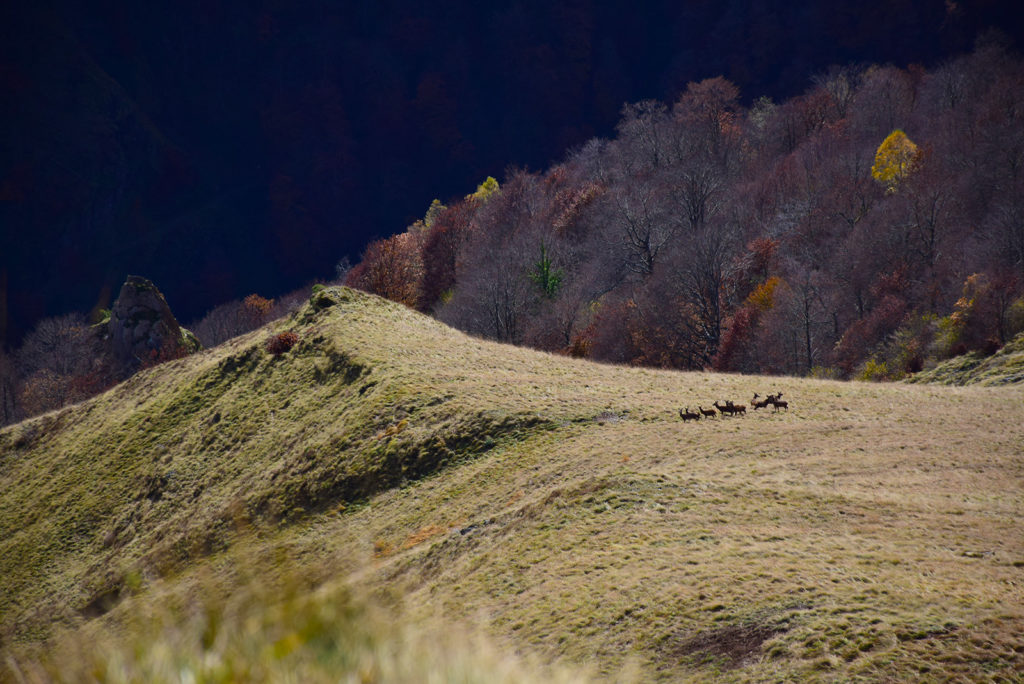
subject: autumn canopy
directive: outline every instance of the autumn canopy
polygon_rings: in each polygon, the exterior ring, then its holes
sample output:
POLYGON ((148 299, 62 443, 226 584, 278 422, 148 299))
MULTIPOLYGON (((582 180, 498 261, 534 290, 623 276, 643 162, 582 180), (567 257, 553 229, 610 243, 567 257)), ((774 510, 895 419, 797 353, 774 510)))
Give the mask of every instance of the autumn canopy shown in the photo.
POLYGON ((874 179, 885 186, 889 193, 895 192, 899 184, 916 169, 919 163, 920 155, 919 149, 902 130, 896 129, 886 137, 877 150, 871 172, 874 179))

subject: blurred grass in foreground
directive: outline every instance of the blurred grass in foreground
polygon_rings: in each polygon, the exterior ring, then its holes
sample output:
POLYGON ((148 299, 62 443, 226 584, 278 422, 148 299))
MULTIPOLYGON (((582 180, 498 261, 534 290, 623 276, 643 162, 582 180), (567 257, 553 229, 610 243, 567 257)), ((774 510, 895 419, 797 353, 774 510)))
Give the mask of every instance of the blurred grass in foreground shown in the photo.
POLYGON ((346 587, 310 588, 297 576, 278 588, 253 582, 227 596, 218 582, 202 581, 197 588, 162 596, 148 591, 113 620, 104 620, 54 638, 47 645, 9 656, 0 671, 0 681, 29 682, 100 682, 114 684, 136 682, 213 683, 226 682, 338 682, 367 684, 389 682, 460 682, 464 683, 543 682, 581 682, 589 679, 583 673, 553 668, 510 655, 510 649, 499 649, 478 632, 442 624, 410 624, 398 612, 357 601, 346 587))

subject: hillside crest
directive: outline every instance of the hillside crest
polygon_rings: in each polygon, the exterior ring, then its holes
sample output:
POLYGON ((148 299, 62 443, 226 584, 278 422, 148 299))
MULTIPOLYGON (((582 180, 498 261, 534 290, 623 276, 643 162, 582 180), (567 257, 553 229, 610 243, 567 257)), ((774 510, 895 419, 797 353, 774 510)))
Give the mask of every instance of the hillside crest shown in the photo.
MULTIPOLYGON (((86 641, 106 624, 116 658, 144 658, 155 652, 141 634, 118 632, 116 625, 150 613, 168 594, 187 607, 202 576, 271 622, 288 594, 285 573, 306 585, 350 587, 356 594, 396 603, 414 623, 483 621, 482 628, 517 650, 564 663, 592 663, 603 677, 633 666, 645 680, 703 679, 725 673, 740 680, 815 676, 913 679, 925 670, 951 677, 1020 669, 1024 626, 1019 575, 1024 556, 1019 454, 1024 442, 1024 408, 1020 386, 951 388, 665 371, 603 365, 472 338, 403 306, 341 287, 318 290, 298 312, 217 348, 146 370, 95 399, 0 430, 0 647, 13 654, 64 626, 86 641), (682 422, 677 411, 728 399, 747 405, 752 393, 784 392, 790 410, 682 422), (274 355, 265 343, 285 331, 298 335, 291 349, 274 355), (242 577, 259 577, 264 587, 247 600, 242 577)), ((286 667, 290 657, 321 663, 319 628, 297 635, 294 648, 252 645, 286 667)), ((199 672, 210 659, 203 629, 178 626, 156 639, 185 638, 199 672)), ((310 595, 309 610, 328 610, 329 592, 310 595)))

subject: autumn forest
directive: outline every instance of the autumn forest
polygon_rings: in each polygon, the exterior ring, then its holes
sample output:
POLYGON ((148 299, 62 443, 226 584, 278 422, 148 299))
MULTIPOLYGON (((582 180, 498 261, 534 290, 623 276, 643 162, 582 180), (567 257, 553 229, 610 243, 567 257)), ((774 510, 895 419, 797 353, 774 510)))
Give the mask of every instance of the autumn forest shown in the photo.
POLYGON ((625 106, 614 140, 592 140, 546 171, 509 170, 501 184, 490 178, 473 193, 447 205, 437 201, 405 232, 371 244, 345 283, 425 311, 458 328, 483 337, 608 362, 672 368, 897 380, 940 359, 974 350, 991 353, 1024 327, 1024 64, 994 41, 982 41, 974 52, 928 72, 918 67, 837 67, 815 77, 807 93, 779 104, 762 97, 743 107, 739 89, 721 77, 691 83, 675 102, 646 101, 625 106))
MULTIPOLYGON (((624 106, 614 139, 592 139, 543 172, 511 168, 498 180, 489 177, 468 195, 434 203, 406 231, 369 244, 360 263, 337 274, 345 284, 400 302, 477 336, 598 361, 657 367, 895 381, 940 360, 968 352, 992 353, 1024 328, 1024 63, 996 38, 981 39, 974 52, 934 68, 850 65, 816 75, 805 94, 779 103, 744 92, 721 76, 692 83, 672 102, 645 101, 624 106)), ((44 320, 25 339, 20 350, 0 355, 0 424, 92 395, 123 377, 102 364, 97 340, 84 314, 44 320)), ((308 296, 308 290, 273 300, 256 295, 220 306, 188 326, 208 348, 287 312, 308 296)))

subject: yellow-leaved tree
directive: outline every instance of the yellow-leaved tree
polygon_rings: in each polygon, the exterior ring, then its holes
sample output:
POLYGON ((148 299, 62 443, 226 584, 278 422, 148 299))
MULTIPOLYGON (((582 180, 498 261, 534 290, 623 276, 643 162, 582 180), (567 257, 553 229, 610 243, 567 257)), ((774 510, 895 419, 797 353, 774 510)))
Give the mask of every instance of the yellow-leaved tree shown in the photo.
POLYGON ((435 198, 430 205, 424 217, 423 222, 426 228, 431 228, 438 217, 447 207, 435 198))
POLYGON ((877 150, 871 172, 873 179, 886 186, 888 193, 894 193, 901 182, 915 170, 919 162, 920 154, 918 147, 902 130, 896 129, 883 141, 877 150))
POLYGON ((493 177, 489 176, 478 186, 476 191, 466 196, 466 200, 474 200, 481 204, 485 203, 496 193, 500 190, 499 184, 493 177))

